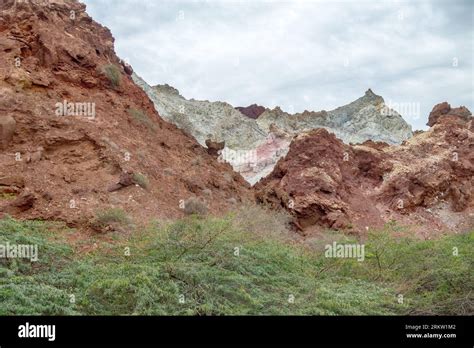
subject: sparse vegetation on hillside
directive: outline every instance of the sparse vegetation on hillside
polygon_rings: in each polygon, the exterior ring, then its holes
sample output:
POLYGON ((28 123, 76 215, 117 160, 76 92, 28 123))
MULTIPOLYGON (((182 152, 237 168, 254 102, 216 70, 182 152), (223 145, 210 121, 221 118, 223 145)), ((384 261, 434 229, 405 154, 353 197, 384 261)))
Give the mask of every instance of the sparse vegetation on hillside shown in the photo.
POLYGON ((16 194, 12 193, 0 193, 0 200, 12 200, 16 198, 17 197, 16 194))
POLYGON ((184 202, 184 212, 188 215, 202 215, 200 216, 207 214, 208 210, 206 203, 202 201, 202 200, 195 197, 191 197, 184 202))
POLYGON ((143 111, 138 109, 132 108, 131 109, 127 109, 127 111, 132 118, 139 123, 145 125, 148 129, 153 130, 155 130, 155 125, 143 111))
POLYGON ((326 315, 411 314, 473 314, 472 270, 473 262, 470 252, 474 234, 449 236, 435 241, 418 241, 407 239, 394 239, 385 231, 370 237, 366 244, 366 259, 363 263, 352 259, 325 259, 323 251, 286 240, 285 230, 280 237, 268 232, 267 225, 260 226, 260 233, 254 233, 244 224, 245 219, 238 212, 223 218, 206 218, 190 217, 170 223, 157 222, 132 235, 118 237, 112 243, 100 239, 90 240, 99 246, 89 253, 77 253, 66 242, 68 230, 42 222, 22 222, 7 218, 0 220, 0 243, 37 244, 39 249, 38 263, 0 258, 0 315, 20 314, 171 315, 273 314, 277 315, 318 314, 326 315), (452 256, 453 247, 458 248, 459 256, 452 256), (397 301, 399 293, 404 295, 403 304, 397 301))
POLYGON ((113 88, 117 88, 120 86, 121 82, 121 74, 120 70, 117 66, 112 64, 107 64, 109 65, 106 65, 101 68, 101 72, 106 76, 110 83, 113 88))
POLYGON ((138 185, 144 189, 148 189, 149 187, 149 182, 148 178, 144 175, 140 173, 134 173, 133 175, 133 179, 138 185))
POLYGON ((111 208, 97 212, 95 219, 91 223, 92 227, 98 230, 103 230, 110 226, 111 227, 117 227, 121 228, 128 227, 132 225, 132 221, 128 215, 127 215, 123 209, 119 208, 111 208))

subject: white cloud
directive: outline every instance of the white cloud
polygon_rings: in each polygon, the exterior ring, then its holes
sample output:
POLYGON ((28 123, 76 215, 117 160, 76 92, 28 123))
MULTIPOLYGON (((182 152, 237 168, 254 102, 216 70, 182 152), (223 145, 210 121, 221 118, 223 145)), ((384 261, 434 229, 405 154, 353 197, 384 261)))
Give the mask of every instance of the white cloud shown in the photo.
POLYGON ((435 103, 447 100, 454 106, 464 105, 473 110, 473 55, 472 38, 473 32, 472 3, 468 1, 439 2, 435 1, 231 1, 83 0, 88 6, 88 11, 96 20, 110 28, 116 39, 116 50, 121 57, 129 60, 137 73, 151 84, 167 83, 177 88, 187 98, 226 101, 236 106, 256 103, 270 107, 279 105, 284 109, 297 111, 331 109, 356 99, 369 87, 386 99, 396 103, 421 103, 421 114, 419 118, 406 117, 415 128, 423 128, 429 112, 435 103), (458 58, 458 67, 452 66, 453 58, 458 58))

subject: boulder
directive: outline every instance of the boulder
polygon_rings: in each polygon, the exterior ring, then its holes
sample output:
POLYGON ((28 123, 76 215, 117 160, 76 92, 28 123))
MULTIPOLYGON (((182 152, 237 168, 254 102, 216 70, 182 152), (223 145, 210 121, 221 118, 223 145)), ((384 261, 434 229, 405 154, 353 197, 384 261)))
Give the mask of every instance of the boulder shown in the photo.
POLYGON ((135 184, 136 182, 133 177, 133 173, 129 172, 122 172, 119 179, 118 183, 111 185, 108 189, 109 192, 112 192, 117 191, 121 189, 135 184))
POLYGON ((205 142, 205 143, 207 147, 207 151, 211 156, 218 157, 220 153, 219 151, 223 150, 225 147, 225 141, 221 142, 217 142, 210 140, 212 139, 207 139, 205 142))
POLYGON ((245 107, 236 107, 237 111, 238 110, 244 115, 248 117, 253 119, 257 119, 265 110, 265 108, 256 104, 252 104, 252 105, 245 107))
POLYGON ((120 62, 123 68, 125 73, 130 76, 133 74, 133 69, 131 65, 122 60, 120 62))
POLYGON ((10 214, 15 214, 23 212, 28 210, 32 208, 36 200, 36 198, 34 194, 28 191, 25 191, 19 195, 17 198, 10 202, 6 204, 0 205, 0 211, 10 214))

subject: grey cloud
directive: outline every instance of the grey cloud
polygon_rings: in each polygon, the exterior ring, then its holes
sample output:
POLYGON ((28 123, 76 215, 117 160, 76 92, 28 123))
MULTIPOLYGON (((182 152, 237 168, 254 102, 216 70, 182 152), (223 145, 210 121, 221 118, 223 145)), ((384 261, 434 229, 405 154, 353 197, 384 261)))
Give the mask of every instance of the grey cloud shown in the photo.
POLYGON ((420 103, 420 116, 404 115, 416 130, 425 128, 426 118, 434 104, 446 100, 455 106, 464 105, 473 111, 473 4, 469 1, 297 1, 231 1, 83 0, 94 19, 109 27, 116 38, 116 49, 120 57, 129 59, 136 72, 151 84, 167 83, 177 88, 187 98, 226 101, 234 105, 246 105, 256 103, 270 107, 280 105, 284 110, 293 111, 331 109, 356 99, 369 87, 392 103, 420 103), (458 65, 453 67, 453 59, 457 59, 458 65))

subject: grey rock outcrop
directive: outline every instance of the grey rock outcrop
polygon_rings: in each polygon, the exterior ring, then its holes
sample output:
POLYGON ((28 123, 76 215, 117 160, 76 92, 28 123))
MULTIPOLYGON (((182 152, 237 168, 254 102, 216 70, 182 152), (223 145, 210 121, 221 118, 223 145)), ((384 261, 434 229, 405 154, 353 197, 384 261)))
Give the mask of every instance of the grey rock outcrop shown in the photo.
POLYGON ((411 128, 398 113, 385 105, 383 98, 368 90, 365 95, 351 103, 330 111, 324 111, 289 114, 279 108, 267 109, 255 119, 245 115, 228 103, 191 100, 186 99, 180 95, 178 90, 168 85, 149 86, 145 81, 135 74, 131 75, 136 84, 142 88, 153 102, 160 116, 193 136, 201 145, 206 146, 206 140, 214 142, 225 142, 225 147, 221 152, 220 158, 230 163, 249 183, 253 184, 272 171, 277 161, 288 152, 289 145, 293 137, 316 128, 325 128, 346 143, 361 143, 367 140, 382 141, 391 144, 398 144, 412 136, 411 128))
POLYGON ((160 116, 190 134, 203 146, 205 146, 205 141, 210 138, 214 141, 219 142, 225 141, 227 146, 234 149, 236 148, 249 150, 252 149, 264 140, 267 134, 258 128, 254 120, 242 116, 242 114, 231 105, 224 102, 214 102, 191 100, 187 100, 179 94, 179 91, 168 85, 160 85, 153 87, 149 86, 145 81, 135 74, 132 77, 135 83, 142 88, 153 102, 160 116))
POLYGON ((324 128, 333 133, 346 143, 361 143, 367 140, 380 141, 386 142, 390 144, 398 144, 412 136, 412 129, 395 110, 389 109, 385 104, 383 98, 375 94, 369 89, 364 96, 349 104, 342 106, 330 111, 325 111, 296 113, 292 115, 284 112, 278 107, 271 110, 267 109, 256 121, 262 129, 269 131, 272 124, 279 128, 296 135, 302 132, 306 132, 316 128, 324 128))

